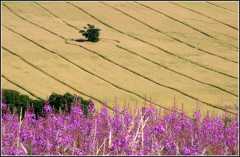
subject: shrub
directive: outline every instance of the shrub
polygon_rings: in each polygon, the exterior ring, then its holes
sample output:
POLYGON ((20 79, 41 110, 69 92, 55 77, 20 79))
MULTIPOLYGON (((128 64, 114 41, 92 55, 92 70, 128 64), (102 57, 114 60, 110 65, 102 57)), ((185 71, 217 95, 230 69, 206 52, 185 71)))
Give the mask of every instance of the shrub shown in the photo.
POLYGON ((10 104, 14 106, 18 102, 17 98, 18 99, 20 94, 18 94, 20 93, 14 90, 7 89, 3 89, 3 100, 7 103, 5 104, 9 104, 10 106, 10 104))
POLYGON ((56 93, 52 93, 49 98, 49 103, 53 109, 57 112, 61 110, 59 109, 64 107, 63 106, 64 102, 61 95, 56 93))
POLYGON ((38 119, 39 116, 44 116, 43 111, 44 101, 42 100, 32 100, 31 102, 33 105, 33 107, 36 119, 38 119))
POLYGON ((64 109, 68 112, 72 111, 71 110, 71 107, 74 100, 74 96, 69 93, 65 93, 63 96, 67 105, 68 106, 64 109))
POLYGON ((7 89, 3 89, 3 101, 7 104, 9 105, 10 111, 12 114, 16 111, 20 118, 20 113, 23 120, 25 113, 25 112, 30 102, 30 98, 26 95, 23 95, 18 92, 18 91, 7 89))
POLYGON ((87 117, 88 114, 88 106, 90 101, 88 100, 84 100, 81 96, 80 100, 81 98, 81 103, 83 112, 87 117))
MULTIPOLYGON (((69 93, 64 93, 66 94, 62 95, 56 93, 52 93, 49 98, 49 103, 52 108, 57 112, 63 111, 64 112, 69 112, 71 111, 71 107, 74 100, 74 96, 69 93)), ((81 97, 79 97, 81 101, 81 106, 84 113, 86 116, 88 113, 88 107, 90 100, 85 100, 81 97)))
POLYGON ((53 109, 57 112, 63 111, 64 112, 70 112, 71 108, 71 105, 74 100, 74 96, 69 93, 64 93, 66 94, 62 95, 56 93, 52 93, 49 98, 49 103, 53 109))
POLYGON ((18 99, 16 100, 19 102, 16 103, 17 111, 17 112, 20 117, 20 113, 22 118, 21 121, 23 119, 25 115, 25 111, 26 111, 28 106, 29 106, 31 99, 26 95, 19 95, 18 99), (22 108, 22 112, 21 110, 22 108))
POLYGON ((95 42, 99 41, 100 29, 94 27, 96 26, 89 24, 86 25, 89 27, 84 27, 84 30, 80 30, 79 32, 86 38, 87 38, 88 41, 95 42))
MULTIPOLYGON (((30 99, 27 95, 20 94, 20 93, 14 90, 7 89, 3 89, 3 100, 7 105, 7 109, 8 107, 11 113, 12 114, 17 113, 20 118, 20 113, 23 120, 26 111, 29 107, 33 108, 36 118, 37 120, 39 116, 44 116, 44 109, 43 111, 44 104, 44 100, 39 100, 41 99, 34 100, 30 99)), ((74 101, 75 97, 71 94, 67 92, 63 95, 58 94, 56 93, 52 93, 49 98, 48 101, 50 105, 55 111, 56 112, 66 112, 70 113, 71 111, 71 107, 74 101)), ((81 101, 81 106, 83 111, 85 115, 88 115, 88 108, 90 101, 91 100, 84 100, 83 98, 79 97, 81 101)))

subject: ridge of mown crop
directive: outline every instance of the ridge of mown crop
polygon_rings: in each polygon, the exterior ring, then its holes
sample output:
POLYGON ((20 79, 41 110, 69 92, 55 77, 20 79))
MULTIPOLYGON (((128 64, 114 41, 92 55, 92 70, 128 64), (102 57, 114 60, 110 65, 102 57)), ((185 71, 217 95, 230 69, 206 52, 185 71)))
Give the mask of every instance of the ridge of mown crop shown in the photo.
POLYGON ((70 4, 76 8, 78 8, 78 9, 91 17, 104 25, 120 33, 129 37, 137 40, 151 46, 156 48, 169 55, 174 56, 180 59, 190 63, 209 70, 226 76, 226 77, 230 77, 236 79, 238 79, 239 78, 230 74, 227 74, 223 72, 210 68, 204 65, 200 64, 196 62, 185 58, 175 54, 174 53, 164 49, 160 47, 159 46, 142 39, 139 38, 135 36, 133 36, 118 29, 105 22, 103 22, 103 21, 99 19, 95 16, 91 14, 90 13, 79 6, 76 5, 69 2, 65 2, 68 4, 70 4))
MULTIPOLYGON (((90 98, 98 102, 103 105, 105 105, 105 103, 97 98, 96 98, 85 93, 75 88, 61 80, 60 80, 52 75, 48 73, 40 68, 36 66, 30 62, 26 60, 26 59, 15 53, 9 49, 3 46, 1 47, 5 50, 7 50, 5 51, 17 57, 22 60, 29 65, 33 67, 37 70, 51 78, 60 83, 70 88, 80 94, 90 98)), ((112 110, 113 109, 109 106, 105 106, 108 108, 112 110)))
POLYGON ((1 77, 9 82, 19 88, 25 91, 29 94, 35 98, 43 100, 44 99, 35 94, 31 92, 31 91, 20 85, 8 78, 6 75, 2 74, 1 73, 1 77))
MULTIPOLYGON (((172 69, 160 64, 161 63, 158 63, 147 58, 138 54, 137 53, 122 47, 122 46, 115 44, 114 44, 115 46, 128 52, 135 55, 139 56, 144 59, 151 62, 168 70, 173 72, 190 79, 203 84, 208 85, 221 90, 226 92, 237 97, 238 96, 234 93, 222 88, 212 84, 208 83, 206 83, 202 81, 195 79, 190 76, 183 74, 172 69)), ((51 15, 58 19, 65 24, 70 27, 74 29, 74 30, 78 30, 79 29, 75 26, 71 24, 65 20, 61 19, 60 17, 53 13, 48 9, 37 2, 33 2, 37 5, 46 11, 51 15)))
POLYGON ((233 13, 238 13, 230 9, 224 7, 211 2, 207 1, 205 2, 207 3, 214 6, 222 9, 227 10, 233 13))
MULTIPOLYGON (((219 20, 209 16, 203 13, 190 8, 186 7, 174 2, 169 2, 177 6, 185 9, 200 15, 208 18, 222 24, 231 28, 237 31, 238 31, 238 27, 237 29, 236 27, 229 24, 223 22, 219 20)), ((237 49, 239 48, 237 47, 236 47, 237 49)))
MULTIPOLYGON (((38 43, 37 43, 23 35, 17 32, 6 26, 2 26, 4 27, 11 31, 16 33, 25 39, 29 41, 42 48, 48 52, 56 55, 68 62, 80 69, 98 78, 99 79, 103 80, 103 81, 108 83, 118 89, 122 90, 126 92, 134 95, 142 99, 142 100, 146 100, 146 101, 150 102, 150 100, 135 92, 128 90, 113 83, 94 73, 73 62, 68 59, 65 57, 52 50, 49 49, 43 46, 38 43)), ((153 103, 159 107, 165 109, 165 110, 169 110, 169 109, 159 104, 152 102, 153 103)), ((9 50, 10 49, 6 49, 3 45, 3 49, 9 50)))
MULTIPOLYGON (((219 39, 218 39, 215 37, 193 26, 178 19, 174 17, 170 16, 167 14, 159 10, 158 10, 146 5, 139 2, 133 2, 139 5, 149 9, 168 18, 180 23, 200 33, 204 35, 213 39, 214 39, 220 43, 222 43, 222 42, 225 44, 230 45, 230 46, 235 48, 237 51, 238 49, 239 48, 234 45, 227 43, 225 43, 224 42, 219 39)), ((189 46, 197 49, 201 51, 209 54, 214 55, 223 59, 236 63, 236 61, 231 60, 225 57, 223 57, 219 55, 217 55, 208 51, 204 50, 200 48, 195 47, 195 46, 185 42, 185 44, 189 46)), ((236 38, 233 39, 237 40, 236 38)))
MULTIPOLYGON (((230 77, 234 79, 238 79, 238 77, 228 74, 225 73, 208 67, 197 63, 197 62, 189 60, 183 57, 176 55, 175 54, 160 47, 154 44, 150 43, 146 41, 136 37, 123 32, 102 21, 97 18, 84 10, 78 6, 75 5, 69 2, 67 2, 73 6, 77 7, 78 9, 82 11, 86 14, 93 18, 99 22, 112 29, 120 33, 128 36, 132 38, 142 42, 146 44, 156 48, 169 55, 171 55, 188 62, 190 63, 206 69, 223 75, 227 77, 230 77)), ((3 4, 8 10, 21 19, 30 23, 49 32, 50 33, 55 35, 65 40, 66 42, 66 38, 61 35, 58 34, 54 32, 50 31, 44 27, 29 20, 20 15, 13 10, 8 6, 5 4, 3 4)))
MULTIPOLYGON (((168 37, 178 42, 183 44, 200 51, 207 54, 220 58, 226 61, 233 62, 231 63, 236 63, 237 65, 238 61, 235 61, 223 56, 219 55, 218 55, 215 53, 205 50, 202 48, 196 46, 190 43, 184 41, 176 37, 170 35, 161 30, 156 28, 149 24, 136 18, 137 17, 134 17, 126 12, 115 7, 109 5, 103 2, 100 2, 103 4, 107 6, 111 7, 116 10, 123 13, 124 14, 129 17, 139 22, 153 30, 162 34, 163 34, 168 37)), ((153 8, 150 7, 138 2, 135 2, 135 3, 145 7, 149 9, 153 9, 153 8)), ((178 20, 174 18, 167 15, 165 15, 169 18, 175 21, 177 21, 178 20)), ((185 24, 184 22, 180 21, 180 23, 184 23, 185 24)), ((164 15, 166 14, 164 13, 160 12, 164 15)), ((157 11, 159 10, 154 9, 155 10, 157 11)))

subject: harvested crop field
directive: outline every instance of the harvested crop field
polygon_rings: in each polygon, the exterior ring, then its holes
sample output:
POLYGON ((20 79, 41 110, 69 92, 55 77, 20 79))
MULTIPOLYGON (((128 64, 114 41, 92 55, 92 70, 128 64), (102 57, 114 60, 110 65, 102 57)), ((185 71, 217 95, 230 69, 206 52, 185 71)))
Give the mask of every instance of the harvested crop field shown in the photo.
POLYGON ((102 104, 110 106, 114 104, 125 105, 134 110, 146 101, 150 101, 159 107, 170 108, 175 101, 179 109, 182 107, 190 116, 196 108, 196 103, 200 106, 202 114, 208 111, 214 114, 226 111, 230 114, 237 114, 238 94, 238 55, 239 51, 238 44, 239 29, 238 24, 238 11, 239 3, 235 2, 133 2, 2 2, 2 9, 2 72, 1 79, 3 88, 15 89, 21 92, 40 97, 44 99, 53 92, 62 93, 68 92, 92 99, 99 108, 102 104), (88 24, 92 24, 101 29, 100 41, 96 43, 86 42, 76 42, 69 39, 82 38, 78 31, 88 24))

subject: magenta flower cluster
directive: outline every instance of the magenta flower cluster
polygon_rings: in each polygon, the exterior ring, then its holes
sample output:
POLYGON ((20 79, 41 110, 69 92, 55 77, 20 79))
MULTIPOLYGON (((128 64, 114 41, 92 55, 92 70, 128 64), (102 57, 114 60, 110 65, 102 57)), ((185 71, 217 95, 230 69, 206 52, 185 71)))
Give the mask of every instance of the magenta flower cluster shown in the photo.
POLYGON ((193 119, 188 117, 183 113, 172 112, 167 114, 160 113, 156 108, 152 107, 142 108, 142 110, 131 115, 127 109, 120 111, 116 106, 114 114, 110 113, 108 109, 103 108, 99 111, 95 111, 94 104, 90 104, 91 112, 87 117, 83 112, 79 104, 73 105, 70 113, 55 113, 47 103, 44 107, 46 116, 36 120, 33 113, 29 110, 27 111, 24 120, 20 121, 16 114, 11 114, 7 111, 6 104, 2 104, 2 154, 7 155, 214 155, 225 155, 238 154, 239 141, 238 140, 238 131, 239 123, 237 118, 211 117, 212 116, 201 117, 200 112, 196 112, 193 119))

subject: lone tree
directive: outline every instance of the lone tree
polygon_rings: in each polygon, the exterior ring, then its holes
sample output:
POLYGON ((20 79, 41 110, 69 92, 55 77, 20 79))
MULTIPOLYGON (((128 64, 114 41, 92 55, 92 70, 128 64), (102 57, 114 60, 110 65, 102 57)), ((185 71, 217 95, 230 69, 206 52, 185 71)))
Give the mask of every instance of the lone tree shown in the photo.
POLYGON ((100 29, 96 28, 94 25, 88 24, 86 25, 89 27, 84 27, 84 30, 80 30, 79 32, 86 38, 87 38, 87 41, 95 42, 99 41, 100 29))

